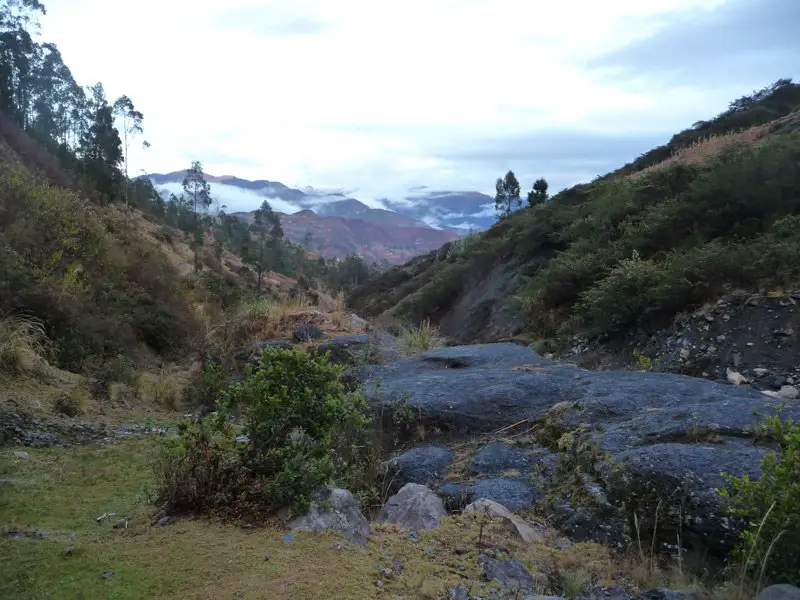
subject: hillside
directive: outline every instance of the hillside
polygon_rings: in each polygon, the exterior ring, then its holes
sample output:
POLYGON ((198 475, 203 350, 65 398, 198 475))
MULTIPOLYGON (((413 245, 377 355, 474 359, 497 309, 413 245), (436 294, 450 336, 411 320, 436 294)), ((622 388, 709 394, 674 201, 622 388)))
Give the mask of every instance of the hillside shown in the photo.
MULTIPOLYGON (((287 238, 310 249, 328 259, 343 259, 350 255, 358 255, 368 263, 378 263, 401 264, 416 256, 427 253, 447 242, 459 238, 458 234, 451 230, 441 230, 418 225, 409 218, 407 226, 394 223, 381 224, 375 221, 329 216, 321 216, 310 210, 305 210, 292 214, 279 214, 281 225, 287 238)), ((232 213, 232 215, 249 222, 253 221, 253 213, 232 213)))
POLYGON ((800 85, 783 79, 768 88, 736 100, 714 120, 698 123, 673 137, 669 143, 596 180, 560 192, 545 205, 517 211, 482 234, 457 242, 380 275, 353 292, 349 300, 356 311, 371 316, 387 314, 416 323, 428 317, 447 335, 459 341, 485 341, 522 334, 529 339, 549 339, 557 345, 573 334, 620 336, 636 328, 664 325, 677 313, 702 305, 735 288, 768 291, 791 288, 800 274, 800 162, 800 85))

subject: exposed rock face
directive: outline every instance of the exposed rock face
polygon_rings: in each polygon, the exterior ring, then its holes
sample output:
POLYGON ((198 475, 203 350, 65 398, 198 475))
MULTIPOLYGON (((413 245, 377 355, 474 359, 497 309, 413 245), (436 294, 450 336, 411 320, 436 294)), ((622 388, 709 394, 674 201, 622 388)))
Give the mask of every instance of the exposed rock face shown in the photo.
POLYGON ((347 541, 354 543, 364 545, 370 532, 370 526, 360 510, 358 502, 348 490, 324 486, 319 492, 308 513, 290 522, 289 526, 293 529, 303 531, 316 531, 333 530, 341 532, 347 541))
POLYGON ((378 521, 393 523, 412 530, 430 530, 438 527, 441 518, 447 515, 441 499, 427 487, 413 483, 408 483, 383 506, 378 517, 378 521))
MULTIPOLYGON (((359 369, 377 409, 390 412, 399 401, 407 402, 418 412, 427 429, 438 428, 447 437, 468 438, 520 423, 527 428, 536 422, 540 440, 560 452, 561 462, 578 464, 587 475, 583 487, 610 512, 600 514, 564 504, 564 515, 588 537, 606 539, 625 528, 636 512, 643 537, 649 536, 656 521, 659 540, 672 544, 678 532, 688 549, 722 554, 728 551, 737 532, 737 524, 729 520, 714 489, 726 484, 720 473, 757 475, 760 459, 767 450, 754 439, 753 430, 763 416, 776 414, 775 399, 748 387, 723 384, 686 376, 655 372, 591 371, 552 363, 527 348, 505 343, 444 348, 390 364, 359 369), (592 532, 593 526, 604 526, 606 531, 592 532)), ((483 496, 514 510, 531 505, 538 495, 528 475, 518 479, 513 477, 444 484, 439 490, 447 503, 461 507, 483 496)), ((542 450, 489 447, 474 458, 470 473, 488 475, 510 466, 528 468, 531 461, 552 462, 542 450)), ((800 418, 800 406, 784 408, 783 417, 800 418)))

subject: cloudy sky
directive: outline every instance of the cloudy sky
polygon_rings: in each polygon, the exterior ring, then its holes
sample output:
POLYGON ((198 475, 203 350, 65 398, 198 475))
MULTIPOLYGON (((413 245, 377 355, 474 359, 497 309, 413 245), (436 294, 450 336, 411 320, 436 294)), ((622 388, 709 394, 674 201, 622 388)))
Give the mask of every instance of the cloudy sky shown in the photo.
POLYGON ((413 186, 493 192, 493 180, 511 167, 526 189, 535 178, 544 175, 555 189, 605 173, 668 139, 673 132, 723 111, 730 100, 784 77, 800 78, 800 0, 406 0, 400 3, 369 0, 97 0, 44 0, 49 12, 42 20, 42 38, 56 42, 79 83, 103 82, 110 100, 126 92, 145 116, 145 136, 153 146, 133 153, 131 172, 164 172, 185 168, 193 158, 202 160, 207 172, 281 181, 287 185, 353 189, 357 198, 401 197, 413 186))

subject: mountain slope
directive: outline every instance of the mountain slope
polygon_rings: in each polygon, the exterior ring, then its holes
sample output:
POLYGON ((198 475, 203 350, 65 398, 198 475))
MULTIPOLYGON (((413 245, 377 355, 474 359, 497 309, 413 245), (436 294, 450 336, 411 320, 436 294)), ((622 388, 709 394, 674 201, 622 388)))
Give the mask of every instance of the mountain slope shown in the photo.
POLYGON ((349 300, 354 308, 367 316, 387 313, 413 321, 430 318, 447 334, 459 340, 491 340, 525 331, 535 338, 561 337, 576 332, 619 334, 639 325, 658 325, 676 313, 712 300, 731 288, 775 288, 796 283, 800 272, 800 119, 800 86, 784 79, 754 95, 736 100, 721 116, 675 135, 670 143, 599 179, 561 192, 546 205, 518 211, 473 240, 454 243, 386 273, 354 291, 349 300))
MULTIPOLYGON (((280 221, 286 237, 293 241, 303 244, 326 258, 338 258, 342 259, 351 254, 359 255, 369 262, 400 264, 416 256, 429 252, 447 242, 458 238, 458 234, 450 230, 439 230, 427 227, 413 226, 398 226, 394 224, 383 224, 372 221, 331 216, 321 216, 308 209, 292 214, 280 214, 280 221)), ((233 213, 233 215, 251 221, 253 217, 251 213, 233 213)))

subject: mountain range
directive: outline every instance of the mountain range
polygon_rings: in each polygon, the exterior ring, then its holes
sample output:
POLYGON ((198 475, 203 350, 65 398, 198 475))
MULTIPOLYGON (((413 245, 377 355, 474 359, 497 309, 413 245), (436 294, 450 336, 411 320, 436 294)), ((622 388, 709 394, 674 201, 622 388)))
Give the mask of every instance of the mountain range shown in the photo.
MULTIPOLYGON (((422 187, 413 188, 406 197, 398 200, 382 199, 372 202, 386 208, 369 206, 342 190, 324 191, 312 188, 296 189, 279 182, 264 180, 253 181, 233 176, 215 176, 206 174, 214 201, 229 213, 247 219, 265 198, 280 216, 285 235, 293 241, 304 244, 327 258, 342 258, 354 252, 369 261, 398 264, 437 248, 472 229, 484 229, 494 222, 493 198, 481 193, 472 191, 437 191, 422 187)), ((185 171, 176 171, 164 174, 156 173, 141 176, 150 179, 162 197, 180 193, 185 171)))

